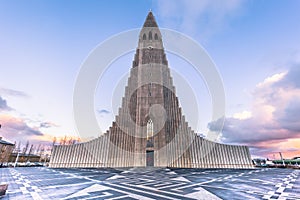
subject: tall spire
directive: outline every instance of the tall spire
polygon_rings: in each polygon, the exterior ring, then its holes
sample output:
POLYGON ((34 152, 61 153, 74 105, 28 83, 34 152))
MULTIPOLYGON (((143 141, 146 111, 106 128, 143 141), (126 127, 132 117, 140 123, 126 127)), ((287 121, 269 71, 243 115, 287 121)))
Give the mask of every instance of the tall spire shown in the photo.
POLYGON ((143 27, 158 27, 158 26, 155 19, 153 14, 151 10, 150 10, 144 23, 143 27))
MULTIPOLYGON (((144 58, 144 62, 149 56, 153 58, 155 57, 154 52, 155 54, 159 52, 157 52, 153 50, 150 55, 149 49, 156 49, 160 49, 162 54, 158 57, 163 58, 165 58, 163 48, 162 36, 153 14, 152 11, 149 11, 143 26, 140 33, 139 38, 138 48, 140 52, 138 52, 138 55, 144 55, 143 60, 144 58), (145 54, 146 52, 147 56, 145 58, 145 54), (149 50, 142 50, 144 49, 148 49, 149 50)), ((141 59, 137 59, 140 60, 141 62, 141 59)))

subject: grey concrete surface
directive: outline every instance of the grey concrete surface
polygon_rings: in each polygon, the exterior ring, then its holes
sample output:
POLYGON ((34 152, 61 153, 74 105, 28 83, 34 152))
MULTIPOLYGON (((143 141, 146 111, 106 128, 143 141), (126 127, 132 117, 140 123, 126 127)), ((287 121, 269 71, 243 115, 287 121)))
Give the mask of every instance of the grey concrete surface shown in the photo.
POLYGON ((184 169, 150 168, 106 169, 57 169, 39 167, 35 168, 0 168, 1 182, 9 184, 6 195, 0 198, 4 200, 9 199, 43 199, 121 199, 125 200, 136 199, 228 199, 284 199, 291 200, 300 199, 300 170, 284 169, 254 169, 250 170, 226 169, 184 169))

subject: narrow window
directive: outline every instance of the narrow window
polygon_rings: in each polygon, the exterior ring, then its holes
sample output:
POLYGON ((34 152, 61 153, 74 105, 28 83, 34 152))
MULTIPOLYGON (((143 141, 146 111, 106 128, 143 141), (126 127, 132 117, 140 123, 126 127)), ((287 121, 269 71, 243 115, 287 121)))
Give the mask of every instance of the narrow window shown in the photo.
POLYGON ((157 39, 158 41, 158 36, 156 32, 154 37, 156 41, 157 39))
POLYGON ((143 40, 146 40, 146 34, 143 34, 143 40))
POLYGON ((149 140, 152 136, 153 138, 153 123, 151 119, 149 119, 147 123, 147 140, 149 140))
POLYGON ((152 32, 150 30, 149 35, 149 40, 152 40, 152 32))
MULTIPOLYGON (((148 86, 148 93, 151 98, 151 83, 149 83, 148 86)), ((151 77, 151 72, 150 75, 151 77)))

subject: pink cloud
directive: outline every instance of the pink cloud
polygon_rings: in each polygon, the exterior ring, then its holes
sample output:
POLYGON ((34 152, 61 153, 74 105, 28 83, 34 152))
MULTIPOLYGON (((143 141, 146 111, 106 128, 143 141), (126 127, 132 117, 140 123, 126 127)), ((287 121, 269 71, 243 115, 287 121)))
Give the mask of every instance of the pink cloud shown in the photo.
MULTIPOLYGON (((222 133, 222 141, 226 143, 242 144, 249 145, 251 148, 252 154, 263 156, 268 156, 274 152, 282 151, 289 155, 296 155, 300 151, 292 151, 295 153, 289 153, 288 149, 297 149, 294 143, 290 142, 300 138, 300 125, 299 121, 300 117, 300 80, 296 77, 300 77, 300 70, 299 66, 295 66, 288 71, 268 77, 262 82, 258 84, 252 94, 253 96, 252 107, 250 111, 244 111, 226 119, 222 133)), ((209 123, 208 127, 213 131, 218 122, 217 121, 209 123)))
POLYGON ((33 140, 38 136, 42 136, 44 135, 38 128, 30 127, 23 119, 15 117, 11 115, 7 114, 2 114, 0 115, 0 119, 2 126, 1 131, 1 135, 5 138, 12 141, 15 140, 33 140))

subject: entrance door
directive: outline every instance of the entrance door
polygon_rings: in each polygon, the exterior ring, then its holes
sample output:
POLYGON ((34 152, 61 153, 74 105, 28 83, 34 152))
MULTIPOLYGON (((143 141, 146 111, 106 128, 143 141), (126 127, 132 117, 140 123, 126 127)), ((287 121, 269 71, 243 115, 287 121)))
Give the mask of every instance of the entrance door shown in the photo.
POLYGON ((148 151, 146 151, 146 166, 154 166, 154 151, 152 150, 148 151))

